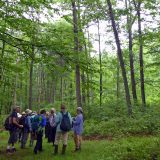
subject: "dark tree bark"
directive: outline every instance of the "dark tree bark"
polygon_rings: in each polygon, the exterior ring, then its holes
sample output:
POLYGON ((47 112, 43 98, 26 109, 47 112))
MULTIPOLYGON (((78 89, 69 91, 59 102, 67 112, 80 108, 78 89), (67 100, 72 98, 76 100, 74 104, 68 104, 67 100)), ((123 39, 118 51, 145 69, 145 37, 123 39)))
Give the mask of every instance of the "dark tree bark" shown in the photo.
POLYGON ((144 80, 144 69, 143 54, 143 43, 142 36, 141 21, 141 2, 138 2, 137 14, 138 16, 138 25, 139 41, 139 46, 140 44, 139 49, 139 55, 140 71, 140 76, 141 90, 142 106, 144 109, 145 111, 146 105, 145 91, 144 80))
POLYGON ((120 88, 119 82, 120 68, 119 64, 119 60, 117 58, 117 82, 116 87, 117 87, 116 91, 117 97, 117 103, 119 103, 119 89, 120 91, 119 86, 120 88))
POLYGON ((77 62, 75 71, 76 73, 76 89, 77 105, 78 107, 82 107, 81 98, 81 89, 80 85, 81 87, 80 80, 80 73, 79 58, 79 48, 78 33, 78 23, 77 12, 75 0, 72 0, 72 4, 73 16, 74 32, 74 48, 76 55, 77 62))
POLYGON ((33 100, 32 94, 33 80, 32 82, 33 78, 33 71, 34 57, 34 46, 32 46, 32 58, 30 63, 30 67, 29 80, 29 100, 28 105, 29 109, 32 109, 32 98, 33 100))
POLYGON ((116 42, 117 47, 117 51, 118 57, 120 63, 123 79, 125 91, 126 99, 128 110, 128 114, 131 115, 132 113, 132 108, 131 103, 129 90, 127 77, 126 75, 126 71, 125 67, 122 53, 121 46, 119 38, 118 33, 116 26, 113 12, 112 7, 111 1, 109 0, 107 0, 107 2, 109 10, 109 14, 111 21, 114 34, 116 42))
POLYGON ((138 19, 138 26, 139 42, 139 56, 140 72, 140 80, 141 88, 141 92, 142 106, 145 111, 146 107, 146 102, 145 93, 144 78, 144 69, 143 54, 143 40, 142 36, 141 21, 141 3, 143 2, 139 1, 136 4, 135 0, 133 0, 134 5, 137 13, 138 19))
MULTIPOLYGON (((132 93, 133 99, 135 103, 137 102, 137 98, 136 85, 135 79, 134 66, 133 51, 133 45, 132 30, 132 21, 131 16, 129 17, 128 13, 127 15, 127 23, 128 27, 127 25, 128 30, 129 42, 129 49, 130 65, 130 73, 131 79, 132 89, 132 93)), ((125 0, 126 5, 126 9, 131 8, 129 7, 128 6, 127 0, 125 0)), ((130 14, 129 12, 130 16, 132 14, 130 10, 130 14)))

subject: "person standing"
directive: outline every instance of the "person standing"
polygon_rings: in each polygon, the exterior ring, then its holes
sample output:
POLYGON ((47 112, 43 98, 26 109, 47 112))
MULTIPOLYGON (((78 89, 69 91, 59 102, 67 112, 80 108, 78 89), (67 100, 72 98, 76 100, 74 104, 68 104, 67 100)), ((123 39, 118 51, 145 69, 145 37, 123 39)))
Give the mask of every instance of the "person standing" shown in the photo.
POLYGON ((37 112, 35 111, 33 111, 30 117, 31 123, 31 129, 32 127, 31 131, 32 130, 30 134, 30 142, 29 146, 32 147, 35 139, 36 139, 36 132, 34 127, 36 126, 34 124, 37 122, 34 122, 35 118, 36 115, 37 117, 37 112))
POLYGON ((81 107, 78 107, 77 110, 77 115, 73 120, 73 125, 74 137, 75 147, 75 151, 81 150, 82 135, 83 131, 83 111, 81 107))
POLYGON ((46 115, 46 120, 45 133, 45 138, 47 138, 48 140, 49 134, 49 130, 50 126, 49 121, 49 116, 50 114, 47 110, 46 115))
POLYGON ((23 128, 23 125, 20 125, 18 121, 18 118, 17 113, 21 112, 20 111, 20 107, 19 106, 15 106, 13 109, 13 111, 10 116, 9 119, 10 127, 11 125, 9 132, 10 136, 9 137, 8 144, 6 152, 8 153, 12 153, 17 151, 16 150, 15 146, 14 146, 18 139, 19 133, 19 128, 23 128), (11 147, 12 144, 12 149, 11 147))
POLYGON ((69 112, 67 112, 66 107, 66 106, 62 104, 61 107, 61 112, 58 113, 56 117, 56 126, 57 124, 56 134, 55 141, 54 146, 55 144, 54 152, 55 156, 58 152, 58 147, 61 136, 62 136, 63 143, 62 152, 60 153, 65 154, 66 149, 67 145, 68 137, 68 132, 71 128, 72 120, 71 116, 69 112), (64 130, 63 128, 64 128, 66 127, 69 128, 64 130))
POLYGON ((54 108, 51 108, 49 118, 49 132, 48 141, 49 143, 52 142, 54 146, 56 131, 56 112, 54 108))
POLYGON ((24 126, 22 130, 21 145, 21 149, 25 148, 26 143, 28 139, 29 134, 32 130, 31 125, 30 114, 33 112, 31 110, 27 109, 26 112, 22 112, 21 123, 22 121, 23 126, 24 126))
MULTIPOLYGON (((40 113, 40 115, 36 115, 39 117, 37 117, 39 120, 38 125, 37 123, 38 126, 36 130, 36 135, 37 139, 36 144, 34 149, 34 153, 37 154, 37 151, 41 151, 39 152, 43 151, 42 146, 42 140, 44 129, 44 128, 46 125, 46 119, 45 114, 46 116, 46 111, 45 110, 41 110, 40 113)), ((35 117, 36 119, 36 116, 35 117)))

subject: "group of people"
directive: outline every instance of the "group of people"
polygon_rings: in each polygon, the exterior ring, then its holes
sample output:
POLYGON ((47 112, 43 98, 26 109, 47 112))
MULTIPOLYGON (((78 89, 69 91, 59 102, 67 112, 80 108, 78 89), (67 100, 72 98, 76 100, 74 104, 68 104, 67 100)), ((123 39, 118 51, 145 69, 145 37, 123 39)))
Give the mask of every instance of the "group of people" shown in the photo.
POLYGON ((62 138, 63 144, 61 153, 64 154, 66 150, 68 138, 68 134, 70 130, 73 130, 74 136, 75 150, 73 151, 77 151, 81 150, 81 146, 83 129, 83 111, 81 107, 76 108, 76 117, 71 117, 71 114, 67 111, 66 106, 62 104, 60 107, 60 112, 56 113, 55 109, 51 108, 50 112, 46 112, 46 110, 42 109, 38 115, 35 110, 33 113, 30 109, 28 109, 20 114, 20 108, 19 106, 15 106, 12 113, 9 115, 8 119, 9 127, 7 128, 9 132, 9 137, 8 144, 6 152, 11 153, 16 152, 15 144, 18 140, 19 139, 20 144, 20 148, 25 148, 29 136, 30 134, 30 146, 33 146, 34 139, 36 142, 34 149, 34 153, 36 154, 39 152, 43 151, 42 142, 44 132, 45 134, 46 139, 47 137, 49 143, 53 143, 54 149, 54 155, 58 154, 58 148, 60 139, 62 138))

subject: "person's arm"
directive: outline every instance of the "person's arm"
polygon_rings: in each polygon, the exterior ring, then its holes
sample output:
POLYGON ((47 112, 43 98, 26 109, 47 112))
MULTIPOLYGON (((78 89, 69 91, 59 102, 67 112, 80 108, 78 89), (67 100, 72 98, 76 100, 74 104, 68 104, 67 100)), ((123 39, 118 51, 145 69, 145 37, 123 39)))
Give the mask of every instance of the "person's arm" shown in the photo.
POLYGON ((81 119, 80 116, 77 116, 75 119, 75 121, 73 121, 74 126, 75 125, 79 125, 81 123, 81 119))
POLYGON ((58 125, 60 122, 60 114, 62 113, 58 113, 55 118, 56 125, 58 125))
POLYGON ((68 116, 70 120, 70 124, 72 124, 72 118, 70 113, 68 111, 68 116))
POLYGON ((13 124, 14 124, 19 127, 22 128, 23 128, 23 125, 19 125, 17 121, 17 118, 15 117, 13 117, 13 124))

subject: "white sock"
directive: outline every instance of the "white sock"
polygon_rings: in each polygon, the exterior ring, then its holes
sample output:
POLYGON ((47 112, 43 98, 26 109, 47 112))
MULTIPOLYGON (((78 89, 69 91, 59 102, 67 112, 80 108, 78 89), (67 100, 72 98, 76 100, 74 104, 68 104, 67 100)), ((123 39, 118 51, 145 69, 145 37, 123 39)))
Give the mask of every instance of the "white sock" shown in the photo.
POLYGON ((12 150, 13 149, 16 147, 12 146, 12 150))
POLYGON ((7 149, 10 149, 10 145, 9 146, 8 144, 7 149))

